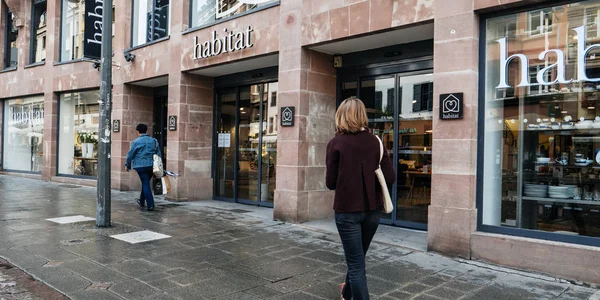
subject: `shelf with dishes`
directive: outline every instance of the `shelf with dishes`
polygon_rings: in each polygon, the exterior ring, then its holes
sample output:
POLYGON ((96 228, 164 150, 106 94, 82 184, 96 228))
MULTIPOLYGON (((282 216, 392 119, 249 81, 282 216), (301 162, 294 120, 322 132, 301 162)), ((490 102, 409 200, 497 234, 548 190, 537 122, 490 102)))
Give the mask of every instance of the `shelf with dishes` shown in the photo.
POLYGON ((551 203, 571 204, 586 205, 595 205, 600 206, 600 200, 584 200, 564 199, 552 198, 530 197, 522 197, 523 200, 530 201, 544 202, 551 203))
POLYGON ((552 132, 556 131, 561 132, 568 132, 593 133, 600 132, 600 116, 594 117, 596 118, 592 120, 581 117, 578 122, 574 122, 570 116, 565 116, 562 121, 556 120, 555 118, 549 119, 538 119, 537 123, 529 124, 526 127, 528 131, 552 132))

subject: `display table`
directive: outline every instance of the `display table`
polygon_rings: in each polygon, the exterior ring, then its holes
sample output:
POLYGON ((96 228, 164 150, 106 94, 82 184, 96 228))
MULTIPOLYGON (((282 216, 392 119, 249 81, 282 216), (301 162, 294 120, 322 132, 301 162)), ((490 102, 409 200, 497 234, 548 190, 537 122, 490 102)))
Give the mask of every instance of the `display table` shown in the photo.
POLYGON ((98 159, 96 158, 73 157, 73 166, 74 174, 77 175, 93 176, 97 176, 97 169, 98 159), (83 167, 83 172, 80 172, 83 174, 78 174, 77 169, 79 166, 83 167))

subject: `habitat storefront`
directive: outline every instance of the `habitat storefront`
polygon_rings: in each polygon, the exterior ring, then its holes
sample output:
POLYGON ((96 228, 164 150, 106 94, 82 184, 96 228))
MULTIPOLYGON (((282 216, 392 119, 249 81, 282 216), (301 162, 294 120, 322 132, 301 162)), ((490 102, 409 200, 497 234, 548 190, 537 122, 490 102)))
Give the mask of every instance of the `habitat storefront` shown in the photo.
POLYGON ((480 106, 478 172, 478 228, 482 231, 573 243, 600 246, 600 1, 595 0, 537 8, 508 14, 492 16, 483 19, 482 46, 480 95, 483 102, 480 106))

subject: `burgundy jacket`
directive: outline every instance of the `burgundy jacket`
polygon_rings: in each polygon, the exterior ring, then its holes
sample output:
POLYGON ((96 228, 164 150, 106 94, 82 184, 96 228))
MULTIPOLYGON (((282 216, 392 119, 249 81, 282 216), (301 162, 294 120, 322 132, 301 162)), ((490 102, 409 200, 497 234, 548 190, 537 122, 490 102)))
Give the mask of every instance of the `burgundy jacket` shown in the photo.
MULTIPOLYGON (((380 186, 374 171, 379 167, 379 143, 376 137, 367 131, 354 134, 341 134, 333 138, 327 146, 326 163, 327 167, 326 176, 326 186, 331 190, 335 190, 334 211, 343 213, 369 211, 379 209, 383 206, 383 199, 380 186)), ((394 171, 387 151, 384 146, 384 156, 380 164, 388 186, 394 183, 395 179, 394 171)))

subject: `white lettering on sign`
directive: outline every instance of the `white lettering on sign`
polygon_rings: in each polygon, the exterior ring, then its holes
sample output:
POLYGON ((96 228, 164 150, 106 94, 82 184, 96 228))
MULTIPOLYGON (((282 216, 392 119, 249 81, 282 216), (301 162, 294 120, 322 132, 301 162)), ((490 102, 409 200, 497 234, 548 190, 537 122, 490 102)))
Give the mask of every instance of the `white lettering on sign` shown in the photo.
MULTIPOLYGON (((595 44, 586 48, 586 25, 572 29, 576 32, 577 44, 577 78, 565 79, 565 56, 564 52, 558 49, 553 49, 544 51, 539 54, 538 59, 543 60, 550 54, 556 55, 556 63, 550 65, 540 70, 537 75, 537 83, 535 85, 567 84, 574 82, 600 82, 600 78, 588 78, 586 71, 586 58, 589 52, 596 48, 600 48, 600 44, 595 44), (556 68, 556 79, 550 82, 545 80, 545 73, 550 71, 556 68)), ((496 40, 500 45, 500 80, 499 85, 495 88, 499 89, 512 87, 507 83, 507 70, 510 63, 514 58, 520 60, 520 70, 521 82, 515 87, 525 87, 533 85, 529 80, 529 59, 523 54, 514 54, 507 58, 507 37, 496 40)))
POLYGON ((88 12, 88 17, 92 17, 97 19, 94 22, 94 29, 96 29, 96 32, 94 32, 93 39, 87 39, 87 43, 91 43, 100 44, 102 43, 102 34, 103 26, 102 28, 103 14, 103 0, 95 0, 95 4, 94 11, 92 12, 88 12))
POLYGON ((212 40, 200 43, 198 35, 194 38, 194 54, 193 59, 195 60, 219 55, 223 53, 238 51, 248 48, 253 47, 251 40, 253 29, 250 25, 245 31, 236 33, 233 31, 228 31, 225 27, 224 31, 226 35, 222 38, 217 36, 217 31, 212 31, 212 40))
POLYGON ((42 109, 34 110, 34 105, 29 106, 27 111, 25 110, 25 106, 21 106, 20 112, 13 107, 10 108, 10 125, 17 124, 43 124, 44 120, 44 110, 42 109))

